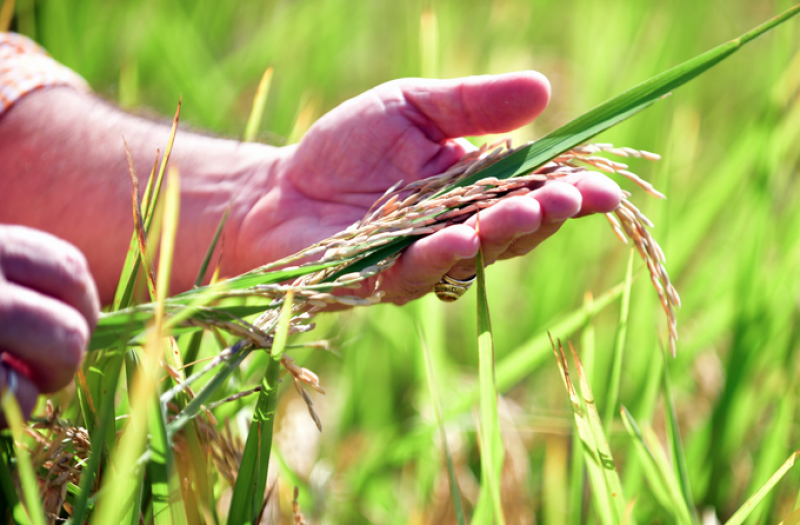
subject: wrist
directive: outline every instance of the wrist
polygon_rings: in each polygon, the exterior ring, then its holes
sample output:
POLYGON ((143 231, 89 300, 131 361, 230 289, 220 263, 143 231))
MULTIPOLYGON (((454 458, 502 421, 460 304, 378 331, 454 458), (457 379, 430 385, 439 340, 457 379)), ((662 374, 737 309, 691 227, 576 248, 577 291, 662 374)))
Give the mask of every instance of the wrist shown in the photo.
POLYGON ((259 255, 264 252, 256 246, 259 233, 269 229, 270 225, 266 223, 260 224, 254 210, 268 202, 275 211, 280 209, 279 201, 281 197, 280 184, 284 167, 294 151, 294 147, 274 147, 253 143, 240 143, 240 150, 237 154, 238 167, 231 179, 233 183, 227 193, 229 197, 218 217, 221 217, 230 202, 230 210, 225 229, 226 238, 222 263, 221 274, 228 277, 238 275, 271 261, 262 259, 259 255))

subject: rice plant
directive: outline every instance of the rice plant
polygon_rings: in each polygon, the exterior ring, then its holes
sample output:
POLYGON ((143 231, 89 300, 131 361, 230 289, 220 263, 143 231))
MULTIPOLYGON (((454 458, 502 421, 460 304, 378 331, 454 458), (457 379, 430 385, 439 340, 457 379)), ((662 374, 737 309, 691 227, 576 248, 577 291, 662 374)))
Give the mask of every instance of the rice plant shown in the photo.
MULTIPOLYGON (((74 399, 49 401, 27 428, 10 416, 11 434, 5 437, 2 483, 6 517, 22 523, 68 518, 71 522, 256 523, 281 514, 298 522, 523 522, 534 507, 529 497, 571 467, 570 495, 547 492, 552 501, 570 501, 569 507, 550 510, 552 520, 611 523, 669 521, 697 523, 711 512, 737 523, 772 516, 794 522, 793 487, 775 492, 781 478, 793 475, 793 453, 774 458, 793 437, 794 394, 782 399, 774 414, 764 414, 770 396, 748 396, 758 383, 747 379, 744 361, 784 385, 791 385, 794 334, 783 335, 792 318, 782 314, 756 338, 753 326, 763 321, 757 306, 781 292, 747 287, 748 279, 759 273, 755 258, 737 268, 747 306, 723 294, 701 321, 687 322, 688 342, 677 345, 677 360, 666 359, 668 349, 676 350, 679 297, 665 269, 680 277, 727 199, 736 193, 734 173, 757 162, 752 150, 772 147, 774 161, 790 151, 797 118, 767 112, 760 127, 743 131, 723 169, 701 189, 703 208, 686 212, 661 251, 650 232, 651 222, 626 196, 625 204, 608 218, 617 237, 631 241, 647 270, 638 274, 630 262, 623 282, 579 306, 555 300, 549 315, 517 336, 504 310, 489 303, 508 296, 508 289, 487 286, 494 276, 477 260, 478 350, 454 355, 479 369, 477 381, 458 379, 459 368, 443 347, 457 348, 475 332, 463 328, 447 343, 441 331, 459 324, 454 314, 427 300, 418 305, 442 324, 424 327, 429 345, 428 388, 447 399, 436 419, 426 416, 427 394, 412 395, 391 389, 399 360, 406 358, 402 311, 382 307, 349 314, 355 331, 339 333, 328 315, 316 315, 332 305, 369 306, 381 300, 379 291, 367 299, 332 293, 380 276, 402 249, 417 239, 543 182, 588 167, 621 175, 657 197, 663 195, 620 163, 600 154, 656 159, 649 152, 586 141, 654 103, 798 11, 797 6, 771 22, 634 87, 536 141, 517 148, 503 142, 479 150, 442 175, 410 187, 391 188, 361 222, 291 258, 168 298, 171 247, 177 233, 179 173, 171 172, 163 196, 161 190, 179 114, 163 159, 156 160, 140 203, 136 167, 131 164, 134 232, 115 300, 96 331, 88 358, 77 376, 74 399), (570 381, 564 353, 556 353, 574 415, 551 418, 524 413, 538 434, 575 436, 571 462, 555 462, 526 492, 509 480, 525 479, 526 465, 542 465, 542 448, 529 443, 520 457, 519 416, 508 404, 536 403, 549 384, 527 386, 519 398, 508 392, 533 371, 532 382, 552 372, 546 328, 562 339, 582 329, 588 343, 608 320, 607 307, 625 296, 618 328, 594 345, 595 362, 585 368, 575 354, 581 397, 570 381), (711 423, 683 442, 678 422, 691 418, 685 385, 691 378, 691 363, 728 325, 736 328, 724 391, 718 396, 711 423), (299 474, 303 456, 289 458, 290 446, 280 447, 278 419, 294 398, 308 411, 306 434, 333 427, 335 451, 299 474), (762 421, 770 428, 755 471, 720 482, 737 451, 749 450, 746 425, 762 421), (360 331, 362 353, 345 359, 341 381, 330 371, 316 375, 324 347, 350 352, 349 336, 360 331), (652 295, 667 316, 666 330, 649 315, 631 315, 652 295), (373 369, 363 354, 376 347, 390 348, 387 364, 373 369), (607 337, 617 340, 608 385, 602 376, 607 337), (756 358, 747 350, 768 340, 784 350, 756 358), (311 340, 312 316, 330 342, 311 340), (137 280, 150 300, 135 306, 137 280), (333 423, 330 405, 348 401, 333 423), (476 425, 463 416, 479 406, 476 425), (618 402, 635 408, 622 410, 621 425, 616 415, 618 402), (158 275, 151 258, 160 244, 158 275), (674 231, 690 233, 677 247, 674 231), (594 398, 589 385, 608 387, 594 398), (637 287, 648 279, 656 294, 637 287), (308 256, 313 263, 285 267, 308 256), (296 393, 281 393, 291 380, 296 393), (602 423, 597 402, 606 408, 602 423)), ((263 75, 245 135, 254 138, 267 98, 271 73, 263 75)), ((786 106, 796 94, 798 80, 788 74, 775 90, 786 106)), ((685 278, 684 291, 722 266, 718 261, 685 278)), ((216 236, 198 273, 198 286, 210 269, 216 236)), ((540 287, 542 303, 565 292, 540 287)), ((692 129, 691 117, 675 117, 677 129, 692 129)), ((48 3, 39 15, 47 21, 59 7, 48 3)), ((4 397, 4 411, 13 415, 13 398, 4 397)), ((688 305, 709 287, 688 293, 688 305)), ((426 10, 423 27, 438 23, 426 10)), ((471 321, 475 325, 474 305, 465 301, 471 321)), ((768 213, 753 194, 754 210, 768 213)), ((24 6, 18 7, 20 27, 25 24, 24 6)), ((545 273, 564 271, 552 262, 545 273)), ((666 183, 670 197, 681 191, 666 183)), ((797 250, 788 249, 787 266, 797 250)))

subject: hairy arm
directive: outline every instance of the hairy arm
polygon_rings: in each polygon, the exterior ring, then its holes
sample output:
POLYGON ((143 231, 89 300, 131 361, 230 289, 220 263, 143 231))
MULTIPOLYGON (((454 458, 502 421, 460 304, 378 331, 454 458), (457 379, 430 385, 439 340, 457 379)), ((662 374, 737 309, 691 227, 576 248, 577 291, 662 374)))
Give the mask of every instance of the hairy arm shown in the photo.
MULTIPOLYGON (((147 180, 159 148, 162 154, 170 132, 169 125, 129 115, 89 94, 80 93, 68 88, 51 88, 28 94, 0 118, 0 155, 3 165, 0 181, 0 223, 16 223, 47 231, 74 244, 85 254, 104 304, 111 301, 132 232, 131 189, 123 142, 123 136, 132 151, 142 189, 147 180)), ((178 167, 181 175, 181 212, 173 275, 173 288, 181 290, 189 288, 225 208, 234 199, 239 205, 233 207, 226 234, 226 242, 235 242, 237 228, 249 202, 257 197, 245 189, 252 183, 268 188, 273 167, 281 156, 281 150, 258 144, 249 144, 178 131, 170 164, 178 167)), ((247 270, 226 254, 222 270, 229 275, 247 270)), ((227 244, 226 253, 235 254, 235 246, 227 244)))

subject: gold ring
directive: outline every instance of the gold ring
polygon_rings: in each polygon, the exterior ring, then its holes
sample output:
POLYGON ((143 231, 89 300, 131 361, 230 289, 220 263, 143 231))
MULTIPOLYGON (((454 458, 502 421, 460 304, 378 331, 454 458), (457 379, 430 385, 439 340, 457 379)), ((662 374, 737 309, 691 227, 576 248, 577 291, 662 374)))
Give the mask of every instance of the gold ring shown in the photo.
POLYGON ((466 280, 458 280, 448 276, 449 275, 444 275, 440 281, 434 285, 434 292, 439 299, 445 302, 452 302, 464 295, 476 278, 476 276, 466 280))

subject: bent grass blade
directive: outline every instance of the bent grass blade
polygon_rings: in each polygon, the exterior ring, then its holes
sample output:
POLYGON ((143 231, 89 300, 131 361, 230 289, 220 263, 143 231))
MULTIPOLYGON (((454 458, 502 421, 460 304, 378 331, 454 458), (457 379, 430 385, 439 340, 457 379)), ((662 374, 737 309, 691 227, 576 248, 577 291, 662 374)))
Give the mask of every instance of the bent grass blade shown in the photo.
POLYGON ((752 496, 747 501, 724 525, 740 525, 751 513, 754 509, 793 466, 800 455, 800 449, 791 455, 775 474, 752 496))

